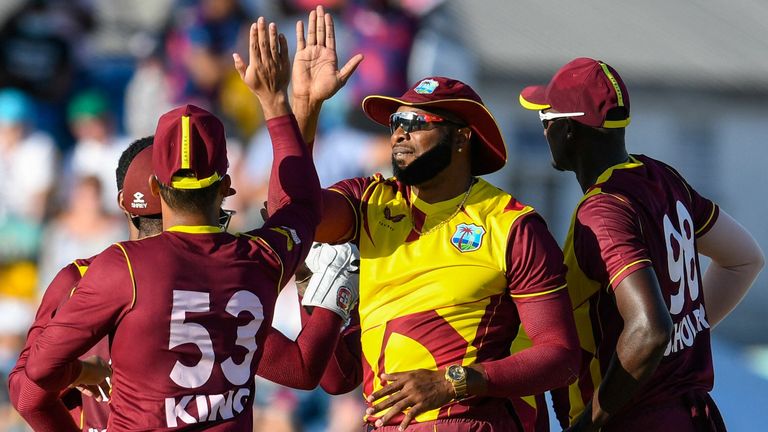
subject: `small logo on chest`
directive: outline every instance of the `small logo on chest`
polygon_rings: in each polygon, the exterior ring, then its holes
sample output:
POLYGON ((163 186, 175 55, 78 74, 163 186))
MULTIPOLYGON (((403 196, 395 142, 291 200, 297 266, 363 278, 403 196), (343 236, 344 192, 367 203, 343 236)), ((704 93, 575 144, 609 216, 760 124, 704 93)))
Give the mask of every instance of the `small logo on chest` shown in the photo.
POLYGON ((394 223, 400 222, 405 216, 405 214, 392 215, 392 213, 391 209, 387 206, 384 210, 384 217, 385 219, 393 222, 394 223))
POLYGON ((473 224, 466 224, 462 223, 457 226, 455 231, 451 238, 451 244, 461 252, 471 252, 477 250, 481 247, 483 238, 486 232, 484 228, 473 224))

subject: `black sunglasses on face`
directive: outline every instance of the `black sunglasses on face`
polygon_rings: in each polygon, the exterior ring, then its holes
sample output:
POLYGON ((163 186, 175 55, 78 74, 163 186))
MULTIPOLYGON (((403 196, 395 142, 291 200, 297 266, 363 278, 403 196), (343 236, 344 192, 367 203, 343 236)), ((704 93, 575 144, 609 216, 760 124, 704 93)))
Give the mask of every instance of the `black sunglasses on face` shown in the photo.
POLYGON ((391 134, 394 134, 400 127, 404 132, 409 133, 416 131, 426 130, 431 129, 433 123, 438 123, 442 122, 457 125, 455 123, 433 114, 409 112, 396 112, 390 115, 389 124, 391 134))

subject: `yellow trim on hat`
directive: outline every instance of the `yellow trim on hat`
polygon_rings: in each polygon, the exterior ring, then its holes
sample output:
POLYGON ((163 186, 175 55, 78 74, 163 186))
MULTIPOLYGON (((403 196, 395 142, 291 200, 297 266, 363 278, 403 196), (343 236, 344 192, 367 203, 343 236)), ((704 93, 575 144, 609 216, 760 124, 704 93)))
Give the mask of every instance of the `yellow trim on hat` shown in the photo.
POLYGON ((171 180, 171 186, 176 189, 201 189, 209 186, 213 184, 222 178, 218 173, 214 173, 212 176, 202 179, 198 179, 194 177, 173 176, 171 180))
POLYGON ((551 105, 546 105, 538 104, 528 101, 524 98, 522 94, 520 94, 519 97, 519 102, 525 109, 538 111, 551 108, 551 105))
POLYGON ((605 120, 602 126, 604 128, 623 128, 627 127, 630 123, 631 121, 631 117, 628 117, 624 120, 605 120))
MULTIPOLYGON (((611 83, 616 93, 618 106, 623 107, 624 105, 623 95, 620 86, 618 82, 606 64, 602 62, 598 62, 602 70, 611 83)), ((626 119, 622 120, 608 120, 604 121, 602 127, 605 128, 624 128, 628 126, 631 121, 631 117, 627 117, 626 119)))
POLYGON ((182 116, 182 131, 180 155, 181 159, 181 169, 190 169, 190 116, 182 116))
POLYGON ((610 71, 605 63, 599 62, 600 66, 607 77, 616 91, 617 99, 618 106, 624 106, 623 96, 619 85, 616 79, 610 71))

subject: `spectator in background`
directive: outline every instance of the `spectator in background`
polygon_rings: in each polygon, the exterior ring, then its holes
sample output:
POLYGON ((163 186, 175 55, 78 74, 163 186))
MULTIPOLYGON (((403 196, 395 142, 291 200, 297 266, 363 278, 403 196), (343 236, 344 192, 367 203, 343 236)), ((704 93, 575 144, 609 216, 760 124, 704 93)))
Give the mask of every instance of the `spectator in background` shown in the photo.
POLYGON ((45 215, 48 196, 51 190, 53 179, 56 173, 57 151, 54 142, 48 134, 35 129, 32 120, 34 116, 32 101, 22 91, 14 89, 2 89, 0 93, 0 172, 4 180, 0 186, 0 217, 16 216, 30 222, 41 223, 45 215))
POLYGON ((0 184, 0 293, 29 298, 34 296, 36 286, 34 262, 37 256, 42 225, 47 212, 48 200, 57 170, 58 154, 53 141, 47 133, 35 129, 31 121, 34 116, 31 101, 21 90, 7 88, 0 91, 0 175, 4 179, 0 184))
POLYGON ((88 49, 85 36, 96 26, 86 0, 26 0, 12 13, 0 28, 0 87, 11 86, 19 88, 26 92, 37 102, 36 113, 39 127, 49 132, 59 141, 69 141, 65 120, 66 100, 80 78, 82 67, 81 61, 88 49))
POLYGON ((239 138, 250 136, 262 122, 259 105, 231 67, 231 54, 246 46, 249 17, 241 6, 238 0, 204 0, 198 1, 178 0, 165 30, 164 51, 167 61, 166 67, 171 93, 171 104, 192 103, 208 109, 222 119, 228 129, 235 127, 239 138))
MULTIPOLYGON (((43 233, 43 241, 45 248, 41 250, 39 270, 39 284, 42 290, 49 284, 55 274, 75 257, 89 257, 103 250, 105 246, 126 238, 125 227, 120 218, 105 211, 102 202, 102 184, 96 176, 77 177, 66 207, 63 212, 52 220, 43 233)), ((117 164, 116 160, 111 166, 113 174, 112 183, 114 187, 114 168, 117 164)), ((117 192, 112 197, 113 201, 117 192)))
POLYGON ((24 345, 26 332, 34 317, 34 308, 26 302, 0 296, 0 431, 9 432, 23 432, 28 430, 23 421, 10 404, 8 389, 8 375, 14 363, 19 352, 24 345))
POLYGON ((129 144, 129 138, 117 136, 115 132, 115 121, 110 110, 109 102, 101 92, 91 88, 80 93, 71 101, 68 110, 68 120, 73 134, 76 139, 75 146, 72 152, 68 167, 73 178, 80 178, 90 176, 98 177, 101 187, 101 206, 111 214, 119 214, 120 210, 114 198, 117 193, 114 182, 114 168, 117 164, 121 153, 129 144))

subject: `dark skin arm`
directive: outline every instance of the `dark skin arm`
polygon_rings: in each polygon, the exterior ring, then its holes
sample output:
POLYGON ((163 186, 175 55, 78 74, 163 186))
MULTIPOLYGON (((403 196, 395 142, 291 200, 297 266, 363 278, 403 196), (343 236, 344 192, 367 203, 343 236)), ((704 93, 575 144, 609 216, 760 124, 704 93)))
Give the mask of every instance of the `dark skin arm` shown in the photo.
POLYGON ((355 213, 349 201, 340 194, 331 190, 323 189, 321 192, 322 202, 321 221, 316 230, 315 241, 324 243, 337 244, 349 241, 352 237, 356 223, 355 217, 355 213))
POLYGON ((624 327, 619 337, 615 353, 601 384, 583 413, 568 431, 572 432, 597 431, 616 413, 627 404, 644 382, 653 374, 661 360, 672 333, 673 325, 659 286, 656 275, 651 266, 632 273, 621 282, 614 291, 617 307, 624 321, 624 327))
MULTIPOLYGON (((452 385, 445 379, 445 370, 434 371, 425 369, 418 370, 381 375, 382 381, 386 383, 385 387, 369 396, 367 400, 371 403, 386 396, 390 397, 366 410, 366 415, 372 415, 390 407, 394 407, 375 422, 375 426, 379 427, 384 425, 393 417, 401 413, 406 414, 400 426, 403 431, 416 416, 424 412, 447 404, 455 398, 456 394, 452 385)), ((472 396, 486 393, 486 382, 481 363, 465 367, 467 374, 467 393, 472 396)))
MULTIPOLYGON (((324 243, 337 244, 349 241, 352 237, 355 225, 355 213, 350 204, 341 194, 325 189, 321 190, 322 203, 321 222, 317 227, 314 241, 324 243)), ((265 221, 270 215, 268 208, 268 203, 264 201, 264 208, 260 211, 265 221)), ((297 269, 297 279, 301 280, 311 275, 304 274, 300 277, 297 269)))

